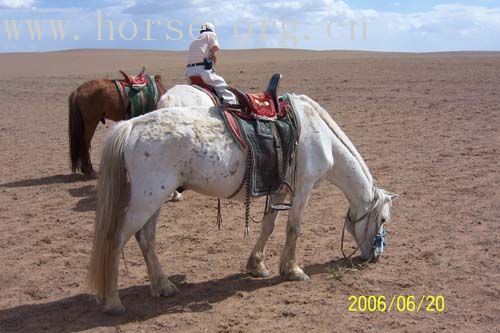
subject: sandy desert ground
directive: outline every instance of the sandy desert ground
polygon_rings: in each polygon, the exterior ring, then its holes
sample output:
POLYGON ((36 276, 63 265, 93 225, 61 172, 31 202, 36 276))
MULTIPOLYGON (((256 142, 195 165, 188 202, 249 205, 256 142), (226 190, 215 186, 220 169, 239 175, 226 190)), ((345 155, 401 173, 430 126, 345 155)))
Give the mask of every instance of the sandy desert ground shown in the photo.
MULTIPOLYGON (((267 279, 254 279, 245 274, 244 265, 257 236, 259 225, 253 225, 249 239, 243 239, 243 204, 226 202, 223 209, 224 223, 221 232, 216 229, 216 199, 187 192, 184 201, 165 205, 160 216, 157 243, 161 263, 182 292, 171 298, 154 299, 150 296, 146 268, 136 242, 129 242, 125 250, 126 266, 121 262, 120 293, 127 312, 121 318, 104 315, 85 289, 85 275, 89 257, 96 201, 96 181, 69 172, 67 133, 67 98, 72 90, 87 80, 101 77, 118 78, 118 69, 136 73, 144 63, 150 73, 160 73, 168 87, 183 82, 184 53, 170 52, 84 50, 52 53, 0 54, 0 332, 283 332, 498 332, 500 325, 500 53, 461 53, 405 54, 352 52, 324 52, 277 50, 227 51, 220 54, 218 70, 231 84, 250 91, 261 91, 274 71, 284 73, 281 91, 307 94, 324 106, 347 133, 365 159, 379 186, 402 195, 395 203, 386 251, 379 262, 354 271, 343 259, 339 248, 342 223, 348 205, 341 192, 328 183, 321 184, 314 192, 307 209, 297 256, 312 281, 300 283, 283 281, 278 274, 279 255, 284 243, 284 214, 269 242, 267 263, 273 274, 267 279), (415 295, 444 295, 445 312, 349 313, 349 295, 415 295)), ((98 167, 101 145, 113 123, 99 126, 92 150, 94 165, 98 167)), ((262 209, 261 200, 251 208, 256 217, 262 209)))

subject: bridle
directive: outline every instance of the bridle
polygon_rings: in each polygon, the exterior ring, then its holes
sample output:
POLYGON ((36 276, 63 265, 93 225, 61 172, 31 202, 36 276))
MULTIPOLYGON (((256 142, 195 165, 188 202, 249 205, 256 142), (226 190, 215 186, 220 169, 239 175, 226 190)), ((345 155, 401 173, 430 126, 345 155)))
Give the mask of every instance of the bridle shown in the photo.
MULTIPOLYGON (((365 227, 363 243, 366 239, 371 215, 379 203, 380 197, 379 192, 374 188, 373 192, 374 194, 373 199, 370 208, 363 215, 355 220, 351 220, 351 209, 349 208, 347 212, 342 231, 341 242, 341 251, 343 255, 344 259, 349 260, 353 266, 351 258, 358 250, 360 248, 359 243, 362 243, 357 241, 356 230, 355 225, 367 217, 368 219, 365 227), (354 250, 350 255, 346 256, 344 250, 344 246, 345 232, 347 221, 349 221, 352 225, 353 231, 353 235, 355 239, 358 244, 354 250)), ((377 221, 377 234, 374 238, 373 246, 370 257, 365 263, 371 262, 374 256, 374 251, 377 246, 382 242, 385 235, 385 231, 380 232, 380 227, 383 225, 384 221, 381 222, 377 221)))

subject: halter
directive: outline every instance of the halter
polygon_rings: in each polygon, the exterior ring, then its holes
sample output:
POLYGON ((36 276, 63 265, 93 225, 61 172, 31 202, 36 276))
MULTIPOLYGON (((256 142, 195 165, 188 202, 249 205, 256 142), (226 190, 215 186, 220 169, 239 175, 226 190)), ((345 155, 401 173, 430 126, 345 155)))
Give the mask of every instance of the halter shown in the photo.
MULTIPOLYGON (((374 186, 373 190, 374 194, 369 210, 356 220, 352 221, 350 214, 351 209, 349 208, 347 212, 342 231, 341 242, 341 251, 343 255, 344 259, 349 259, 352 265, 351 257, 357 252, 360 246, 357 240, 355 224, 359 222, 368 217, 368 220, 365 227, 364 237, 363 242, 365 241, 371 216, 380 198, 378 192, 374 186), (347 257, 344 251, 344 243, 346 224, 347 220, 351 223, 353 227, 353 235, 355 239, 358 244, 352 253, 347 257)), ((381 245, 384 240, 385 235, 385 230, 383 230, 382 233, 379 231, 375 237, 374 236, 373 249, 381 245)), ((374 251, 372 251, 369 259, 365 261, 366 263, 371 261, 373 259, 374 251)), ((380 230, 381 224, 377 221, 377 230, 380 230)))

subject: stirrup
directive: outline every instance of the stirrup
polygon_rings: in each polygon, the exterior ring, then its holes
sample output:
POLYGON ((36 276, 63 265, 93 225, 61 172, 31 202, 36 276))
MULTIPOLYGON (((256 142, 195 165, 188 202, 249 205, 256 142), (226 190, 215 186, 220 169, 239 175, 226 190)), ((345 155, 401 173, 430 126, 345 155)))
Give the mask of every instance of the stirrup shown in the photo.
MULTIPOLYGON (((286 211, 291 210, 292 206, 292 203, 285 203, 273 204, 272 201, 271 196, 267 196, 266 206, 266 210, 265 208, 266 213, 272 210, 277 211, 286 211)), ((282 185, 285 185, 288 189, 292 197, 292 202, 294 195, 294 191, 292 187, 288 182, 284 181, 283 180, 282 185)))
POLYGON ((292 206, 292 204, 290 203, 283 203, 279 204, 271 204, 270 206, 271 210, 278 211, 286 211, 291 210, 292 206))

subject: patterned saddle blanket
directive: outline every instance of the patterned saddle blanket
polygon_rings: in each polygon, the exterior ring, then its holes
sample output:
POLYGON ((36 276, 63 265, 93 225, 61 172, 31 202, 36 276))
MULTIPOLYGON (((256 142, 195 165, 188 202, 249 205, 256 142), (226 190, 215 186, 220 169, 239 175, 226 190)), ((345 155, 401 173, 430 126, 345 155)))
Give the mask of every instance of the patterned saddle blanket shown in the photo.
POLYGON ((128 119, 148 113, 155 110, 160 97, 154 76, 147 76, 142 72, 136 76, 130 76, 121 71, 120 71, 125 78, 121 80, 115 80, 114 82, 121 97, 123 109, 124 109, 128 119))

